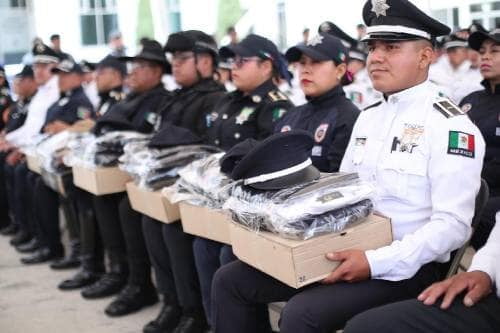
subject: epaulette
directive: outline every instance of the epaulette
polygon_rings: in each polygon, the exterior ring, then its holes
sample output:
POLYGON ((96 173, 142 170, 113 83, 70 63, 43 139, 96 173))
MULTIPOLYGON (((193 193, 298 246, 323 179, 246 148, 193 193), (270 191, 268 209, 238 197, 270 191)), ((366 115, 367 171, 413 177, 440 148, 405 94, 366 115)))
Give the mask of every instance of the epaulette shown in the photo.
POLYGON ((284 101, 288 101, 289 99, 284 93, 278 90, 273 90, 269 92, 268 95, 272 102, 284 101))
POLYGON ((464 115, 465 113, 462 109, 449 99, 445 97, 438 100, 438 101, 433 104, 434 108, 447 118, 450 118, 461 115, 464 115))
POLYGON ((382 102, 383 101, 379 101, 375 103, 364 108, 363 111, 365 111, 372 108, 379 106, 382 102))
POLYGON ((109 94, 109 96, 117 101, 120 101, 125 98, 125 94, 124 92, 116 91, 111 91, 109 94))

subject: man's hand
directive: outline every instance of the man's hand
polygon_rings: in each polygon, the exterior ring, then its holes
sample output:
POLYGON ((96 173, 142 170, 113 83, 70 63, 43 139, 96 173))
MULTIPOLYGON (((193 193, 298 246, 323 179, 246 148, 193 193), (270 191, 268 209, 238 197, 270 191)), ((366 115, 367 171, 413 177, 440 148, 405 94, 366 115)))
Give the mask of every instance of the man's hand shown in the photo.
POLYGON ((332 284, 339 281, 354 282, 366 280, 370 278, 370 267, 364 251, 358 250, 346 250, 327 254, 326 255, 326 259, 333 261, 340 261, 340 265, 321 282, 325 284, 332 284))
POLYGON ((9 164, 7 165, 13 166, 17 164, 24 156, 20 151, 16 149, 8 154, 6 160, 6 162, 9 164))
POLYGON ((57 120, 53 122, 52 122, 44 127, 44 132, 50 134, 55 134, 67 129, 68 128, 71 126, 63 121, 57 120))
POLYGON ((418 297, 418 299, 427 305, 433 305, 437 299, 443 296, 443 300, 441 304, 441 309, 447 309, 451 304, 457 295, 465 291, 467 291, 463 301, 466 306, 472 306, 489 294, 492 290, 492 282, 489 275, 481 271, 474 271, 461 273, 443 281, 435 283, 422 292, 418 297))

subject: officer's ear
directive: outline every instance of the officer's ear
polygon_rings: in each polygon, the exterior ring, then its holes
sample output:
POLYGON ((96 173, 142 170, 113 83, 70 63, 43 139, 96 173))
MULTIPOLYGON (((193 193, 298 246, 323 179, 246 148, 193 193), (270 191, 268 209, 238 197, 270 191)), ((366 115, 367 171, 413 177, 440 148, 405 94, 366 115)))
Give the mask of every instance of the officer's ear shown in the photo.
POLYGON ((346 63, 341 63, 337 65, 336 66, 335 70, 337 79, 340 80, 343 78, 347 71, 347 67, 346 63))
POLYGON ((273 64, 271 60, 267 59, 260 62, 259 66, 264 69, 264 73, 265 72, 267 77, 271 78, 273 75, 273 64))
POLYGON ((416 47, 418 52, 418 57, 419 57, 418 61, 418 65, 420 69, 425 69, 429 67, 432 63, 434 56, 434 49, 431 43, 425 40, 420 40, 415 42, 416 47))

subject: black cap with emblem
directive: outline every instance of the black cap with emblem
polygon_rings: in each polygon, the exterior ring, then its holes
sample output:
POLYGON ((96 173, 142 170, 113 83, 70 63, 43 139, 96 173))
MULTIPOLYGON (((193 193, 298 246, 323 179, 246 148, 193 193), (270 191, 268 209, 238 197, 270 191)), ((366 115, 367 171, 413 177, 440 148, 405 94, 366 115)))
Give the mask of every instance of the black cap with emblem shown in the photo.
POLYGON ((142 49, 140 51, 137 55, 133 57, 128 57, 126 56, 117 58, 122 61, 128 61, 143 60, 156 63, 162 66, 165 73, 171 73, 171 65, 167 60, 164 53, 163 48, 160 43, 154 40, 148 39, 143 41, 142 45, 142 49))
POLYGON ((61 60, 60 59, 57 53, 52 49, 46 45, 42 43, 36 43, 33 48, 32 50, 33 58, 33 63, 57 63, 61 60))
POLYGON ((211 36, 201 31, 197 30, 188 30, 171 34, 168 38, 167 42, 164 48, 165 52, 173 53, 177 51, 191 51, 195 53, 208 53, 212 55, 214 59, 218 58, 218 48, 215 39, 211 36))
POLYGON ((116 57, 111 55, 108 55, 99 62, 96 66, 96 70, 107 68, 111 68, 117 71, 124 77, 127 73, 127 69, 125 63, 121 61, 116 57))
POLYGON ((280 53, 274 43, 268 39, 258 35, 250 34, 237 44, 233 45, 223 46, 219 51, 219 55, 224 58, 232 58, 237 55, 243 57, 259 57, 262 59, 268 59, 276 64, 279 60, 280 53))
POLYGON ((367 34, 362 41, 377 40, 387 40, 392 41, 424 39, 434 42, 436 37, 450 34, 450 28, 429 16, 419 9, 408 0, 368 0, 363 9, 363 19, 367 26, 367 34))
POLYGON ((339 38, 333 36, 333 35, 325 33, 320 33, 304 44, 299 44, 287 50, 286 57, 289 62, 294 62, 299 61, 302 55, 303 54, 311 58, 316 61, 325 61, 332 60, 337 64, 346 62, 348 57, 348 51, 339 38))
POLYGON ((28 65, 27 65, 23 67, 23 69, 19 73, 15 75, 15 78, 32 78, 34 77, 34 73, 32 67, 28 65))
POLYGON ((444 48, 447 50, 459 47, 463 48, 467 48, 468 44, 467 39, 463 38, 456 33, 454 33, 450 35, 445 37, 443 41, 444 41, 444 48))
POLYGON ((323 33, 330 34, 336 37, 341 40, 345 47, 350 48, 356 46, 358 43, 358 41, 350 36, 333 23, 329 21, 324 21, 326 22, 321 23, 318 29, 318 33, 323 33))
POLYGON ((96 63, 92 63, 85 60, 81 60, 79 64, 81 67, 83 72, 85 73, 89 73, 93 72, 96 68, 96 63))
MULTIPOLYGON (((314 140, 311 134, 302 130, 296 130, 292 131, 277 133, 267 138, 259 143, 248 152, 234 167, 231 173, 231 178, 235 180, 243 180, 244 185, 261 190, 278 190, 309 182, 318 179, 320 175, 319 171, 313 166, 310 157, 312 148, 314 144, 314 140)), ((230 150, 227 154, 232 154, 230 150)))
POLYGON ((61 61, 58 65, 51 70, 52 73, 72 73, 83 74, 83 71, 80 65, 71 60, 67 59, 61 61))
POLYGON ((471 48, 477 51, 479 51, 482 45, 485 40, 490 39, 496 43, 500 44, 500 29, 496 29, 489 32, 477 31, 473 33, 469 36, 468 42, 471 48))

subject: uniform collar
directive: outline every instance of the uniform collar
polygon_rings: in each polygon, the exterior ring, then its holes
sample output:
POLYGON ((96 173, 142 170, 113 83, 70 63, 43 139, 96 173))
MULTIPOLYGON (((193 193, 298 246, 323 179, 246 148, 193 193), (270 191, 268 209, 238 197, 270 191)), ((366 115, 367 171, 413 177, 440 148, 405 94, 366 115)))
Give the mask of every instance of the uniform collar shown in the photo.
POLYGON ((330 101, 334 100, 339 97, 345 96, 345 92, 340 84, 323 94, 317 97, 306 97, 307 101, 312 104, 316 106, 318 106, 330 101))
POLYGON ((396 104, 407 101, 413 101, 418 99, 422 96, 428 94, 429 90, 432 89, 431 85, 428 80, 427 80, 415 86, 406 89, 397 93, 392 94, 388 97, 384 97, 383 101, 388 104, 396 104))
POLYGON ((104 101, 110 98, 111 98, 114 93, 119 93, 121 94, 123 90, 122 85, 115 87, 112 89, 111 90, 99 93, 99 98, 100 96, 101 101, 104 101))
POLYGON ((277 87, 273 82, 271 78, 263 83, 247 95, 245 95, 240 91, 239 90, 235 92, 238 97, 243 98, 248 98, 255 103, 259 103, 266 98, 266 97, 270 91, 278 89, 277 88, 277 87))
POLYGON ((496 85, 495 88, 495 92, 492 92, 491 86, 489 81, 487 80, 483 80, 481 83, 485 88, 488 94, 496 95, 500 95, 500 84, 496 85))

